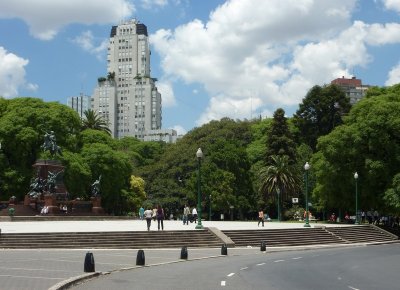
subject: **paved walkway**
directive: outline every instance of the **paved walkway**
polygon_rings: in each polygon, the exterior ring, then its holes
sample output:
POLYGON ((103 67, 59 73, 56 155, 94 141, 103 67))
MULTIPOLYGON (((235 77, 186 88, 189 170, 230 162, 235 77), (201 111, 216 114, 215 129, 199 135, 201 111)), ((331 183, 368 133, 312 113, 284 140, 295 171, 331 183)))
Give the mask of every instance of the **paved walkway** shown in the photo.
MULTIPOLYGON (((31 233, 54 232, 83 232, 136 231, 146 231, 146 221, 136 220, 83 220, 81 221, 30 221, 8 222, 0 222, 0 228, 2 233, 31 233)), ((221 230, 268 229, 300 228, 304 227, 304 222, 265 222, 264 227, 258 225, 256 221, 203 221, 203 227, 215 227, 221 230)), ((166 220, 164 223, 164 230, 194 230, 197 223, 189 223, 189 225, 183 225, 182 221, 166 220)), ((316 223, 312 222, 310 227, 321 226, 329 227, 334 226, 349 226, 345 224, 334 224, 316 223)), ((151 230, 157 230, 157 222, 152 222, 151 230)))

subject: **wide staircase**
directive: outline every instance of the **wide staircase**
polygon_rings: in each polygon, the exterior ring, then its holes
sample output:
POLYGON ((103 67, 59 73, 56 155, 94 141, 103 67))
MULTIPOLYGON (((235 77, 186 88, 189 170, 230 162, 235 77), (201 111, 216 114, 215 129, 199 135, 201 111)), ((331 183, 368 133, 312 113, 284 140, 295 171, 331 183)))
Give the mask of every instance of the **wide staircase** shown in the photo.
POLYGON ((338 244, 345 243, 345 241, 323 229, 324 228, 303 228, 299 229, 279 229, 257 230, 227 230, 223 231, 224 234, 230 237, 237 247, 256 246, 260 246, 261 242, 265 242, 267 247, 286 246, 302 246, 307 245, 330 244, 338 244))
POLYGON ((400 227, 396 225, 397 226, 391 227, 393 226, 383 225, 379 225, 379 229, 380 228, 386 231, 391 233, 392 234, 398 236, 396 237, 400 237, 400 227))
POLYGON ((0 239, 0 248, 20 249, 39 248, 86 248, 127 249, 150 248, 178 248, 183 246, 192 247, 219 247, 223 244, 216 236, 207 230, 190 230, 188 231, 171 231, 115 232, 98 232, 48 233, 11 233, 1 234, 0 239))
POLYGON ((326 229, 335 235, 340 237, 350 243, 364 243, 381 242, 385 242, 394 241, 398 240, 398 237, 378 227, 366 225, 364 226, 359 226, 337 227, 330 227, 326 229))
POLYGON ((339 244, 360 243, 389 242, 398 240, 398 237, 376 227, 368 226, 325 227, 321 226, 322 227, 293 229, 280 229, 258 230, 228 230, 222 232, 226 235, 229 236, 234 243, 236 247, 255 246, 260 246, 261 242, 265 243, 267 247, 290 246, 318 245, 321 244, 339 244))

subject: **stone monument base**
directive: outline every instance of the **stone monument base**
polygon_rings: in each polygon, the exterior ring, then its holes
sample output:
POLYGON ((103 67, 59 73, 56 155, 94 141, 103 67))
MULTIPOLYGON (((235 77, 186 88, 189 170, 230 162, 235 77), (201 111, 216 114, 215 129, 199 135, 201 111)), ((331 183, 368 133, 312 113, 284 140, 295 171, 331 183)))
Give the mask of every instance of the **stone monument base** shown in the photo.
POLYGON ((48 210, 48 214, 59 214, 60 212, 60 210, 57 204, 56 196, 52 194, 45 194, 44 197, 45 202, 44 205, 47 206, 48 210))
POLYGON ((92 213, 95 214, 104 214, 104 210, 101 206, 101 197, 97 196, 95 197, 91 197, 92 205, 92 213))

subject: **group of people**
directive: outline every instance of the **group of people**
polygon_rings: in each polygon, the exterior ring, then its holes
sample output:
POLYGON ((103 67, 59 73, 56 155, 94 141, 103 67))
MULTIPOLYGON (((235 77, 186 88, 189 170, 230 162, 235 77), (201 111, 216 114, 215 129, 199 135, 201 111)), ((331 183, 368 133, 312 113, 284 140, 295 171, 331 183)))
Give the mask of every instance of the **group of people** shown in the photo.
POLYGON ((184 225, 188 225, 189 223, 190 222, 188 221, 197 223, 198 214, 197 211, 196 207, 193 207, 192 211, 191 209, 190 211, 190 207, 187 205, 184 206, 183 215, 183 223, 184 225))
POLYGON ((40 212, 41 215, 45 215, 49 213, 49 209, 48 206, 43 206, 40 212))
POLYGON ((59 208, 60 212, 66 213, 67 215, 68 211, 68 208, 66 204, 62 205, 64 204, 60 204, 59 208))
POLYGON ((149 206, 145 211, 143 207, 142 206, 139 210, 139 216, 141 220, 146 220, 147 226, 147 230, 150 231, 151 224, 152 220, 155 221, 157 220, 158 228, 158 230, 164 230, 164 224, 163 222, 165 218, 165 214, 164 210, 161 205, 156 206, 152 210, 149 206))

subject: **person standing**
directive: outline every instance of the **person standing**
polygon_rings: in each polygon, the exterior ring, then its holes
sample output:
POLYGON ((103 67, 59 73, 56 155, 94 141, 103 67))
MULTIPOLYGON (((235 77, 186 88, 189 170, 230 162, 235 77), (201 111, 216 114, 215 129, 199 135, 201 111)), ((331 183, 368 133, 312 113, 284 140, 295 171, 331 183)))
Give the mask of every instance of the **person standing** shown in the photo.
POLYGON ((198 216, 196 207, 193 207, 192 212, 192 217, 195 223, 197 223, 197 218, 198 216))
POLYGON ((147 225, 147 229, 149 232, 151 224, 152 216, 153 211, 149 208, 145 211, 144 212, 144 218, 146 219, 147 225))
POLYGON ((259 227, 260 223, 262 223, 262 227, 264 227, 264 213, 262 209, 260 209, 258 213, 258 225, 259 227))
POLYGON ((164 211, 162 207, 160 206, 162 205, 158 205, 157 211, 156 215, 158 224, 158 230, 160 230, 160 223, 161 225, 161 229, 164 230, 163 222, 164 218, 164 211))
POLYGON ((152 217, 154 221, 156 220, 157 208, 158 207, 154 207, 152 211, 152 217))
POLYGON ((145 211, 142 205, 139 210, 139 216, 140 220, 143 220, 144 216, 144 211, 145 211))
POLYGON ((183 224, 186 225, 184 224, 188 225, 189 221, 190 208, 186 205, 185 205, 183 213, 183 224))

